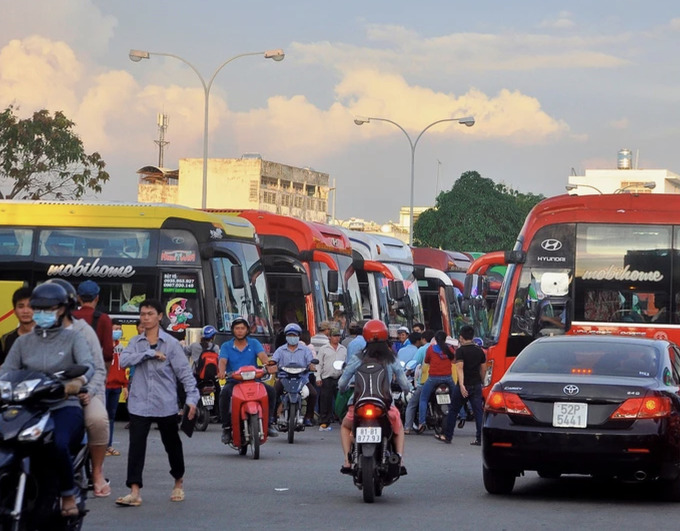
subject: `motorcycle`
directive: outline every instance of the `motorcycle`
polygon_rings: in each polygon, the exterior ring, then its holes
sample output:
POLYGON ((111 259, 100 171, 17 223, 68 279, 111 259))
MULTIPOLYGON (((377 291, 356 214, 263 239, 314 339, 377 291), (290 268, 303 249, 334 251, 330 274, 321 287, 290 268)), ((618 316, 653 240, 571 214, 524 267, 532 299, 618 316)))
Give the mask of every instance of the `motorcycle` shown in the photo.
MULTIPOLYGON (((303 400, 307 399, 309 392, 307 387, 309 368, 296 363, 279 368, 279 379, 283 387, 283 393, 281 397, 282 415, 277 424, 280 431, 287 431, 287 439, 289 444, 294 444, 294 435, 296 431, 305 431, 304 420, 302 412, 303 400)), ((312 359, 312 363, 317 364, 320 362, 316 359, 312 359)))
POLYGON ((415 383, 414 375, 415 369, 417 365, 415 360, 411 360, 408 362, 400 362, 405 371, 406 376, 410 386, 410 391, 404 392, 396 382, 391 382, 392 399, 395 406, 400 411, 400 415, 403 423, 405 422, 406 411, 408 403, 411 399, 415 388, 414 381, 415 383))
POLYGON ((443 433, 445 429, 448 410, 451 405, 451 400, 449 390, 449 386, 443 383, 438 385, 432 393, 428 401, 426 413, 426 426, 430 429, 434 430, 435 434, 439 435, 443 433))
POLYGON ((78 516, 62 517, 60 507, 61 499, 50 451, 46 451, 54 436, 54 422, 48 407, 64 399, 64 381, 83 375, 88 368, 81 366, 75 366, 67 370, 51 375, 31 370, 12 370, 0 374, 0 529, 25 529, 80 530, 86 511, 88 480, 86 469, 89 455, 87 443, 83 441, 73 450, 73 465, 75 484, 78 489, 76 496, 78 516))
POLYGON ((259 459, 260 451, 260 446, 266 442, 268 433, 268 416, 269 406, 268 397, 264 384, 259 380, 265 375, 265 369, 253 366, 243 366, 228 376, 238 381, 233 389, 231 401, 231 414, 233 435, 229 446, 239 451, 239 455, 246 455, 250 446, 253 459, 259 459))
POLYGON ((218 396, 218 385, 214 379, 197 380, 197 387, 199 391, 200 398, 197 404, 195 431, 205 431, 213 418, 217 413, 217 403, 214 397, 218 396))

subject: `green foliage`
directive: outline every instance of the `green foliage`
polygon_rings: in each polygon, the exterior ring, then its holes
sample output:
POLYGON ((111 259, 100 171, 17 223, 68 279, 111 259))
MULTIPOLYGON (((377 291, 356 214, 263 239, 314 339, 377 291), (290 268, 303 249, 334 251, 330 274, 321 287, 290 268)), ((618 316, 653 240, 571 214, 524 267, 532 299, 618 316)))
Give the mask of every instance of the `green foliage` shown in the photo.
POLYGON ((73 132, 74 123, 66 118, 61 111, 56 111, 52 117, 47 110, 36 111, 30 119, 19 120, 14 113, 14 107, 10 106, 0 113, 0 199, 36 199, 50 198, 63 200, 80 198, 89 190, 99 194, 102 190, 102 184, 109 180, 109 174, 104 170, 105 164, 99 153, 85 154, 81 139, 73 132))
POLYGON ((523 194, 483 177, 477 171, 469 171, 462 174, 450 191, 440 193, 436 200, 435 208, 422 212, 414 226, 414 245, 454 250, 487 252, 499 250, 509 250, 513 248, 517 237, 528 213, 545 196, 532 194, 523 194))

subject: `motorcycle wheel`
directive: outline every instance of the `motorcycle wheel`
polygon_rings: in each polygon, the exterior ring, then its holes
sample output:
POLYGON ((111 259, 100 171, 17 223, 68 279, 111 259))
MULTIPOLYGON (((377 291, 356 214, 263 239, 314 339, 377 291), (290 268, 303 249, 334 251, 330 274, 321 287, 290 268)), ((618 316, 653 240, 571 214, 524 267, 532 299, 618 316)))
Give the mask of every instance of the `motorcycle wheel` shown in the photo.
POLYGON ((288 425, 287 436, 289 445, 294 443, 294 436, 297 420, 299 404, 295 403, 291 403, 289 407, 288 418, 288 425))
POLYGON ((203 432, 206 431, 208 426, 210 422, 210 412, 203 406, 200 401, 197 405, 197 413, 196 411, 197 418, 195 426, 195 430, 203 432))
POLYGON ((255 460, 259 459, 260 453, 259 421, 259 417, 255 414, 251 414, 249 418, 250 444, 252 451, 252 458, 255 460))
POLYGON ((362 483, 363 499, 365 503, 373 503, 375 500, 376 491, 375 470, 375 461, 374 456, 368 456, 362 455, 361 458, 362 483))

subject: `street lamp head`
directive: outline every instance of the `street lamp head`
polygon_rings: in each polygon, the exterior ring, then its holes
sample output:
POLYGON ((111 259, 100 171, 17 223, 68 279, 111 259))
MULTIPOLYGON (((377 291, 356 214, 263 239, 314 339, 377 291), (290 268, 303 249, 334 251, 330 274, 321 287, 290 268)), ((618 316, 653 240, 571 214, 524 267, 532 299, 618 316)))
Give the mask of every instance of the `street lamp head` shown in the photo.
POLYGON ((135 62, 139 62, 143 59, 149 59, 150 55, 149 51, 137 50, 132 49, 129 53, 129 57, 131 61, 135 62))
POLYGON ((656 182, 652 181, 648 181, 650 182, 645 182, 643 186, 644 188, 652 190, 653 189, 656 187, 656 182))
POLYGON ((359 126, 370 122, 370 119, 366 117, 360 116, 356 116, 354 119, 354 123, 359 126))
POLYGON ((285 58, 285 54, 283 50, 281 49, 276 49, 272 50, 268 50, 264 53, 264 57, 267 59, 272 59, 277 62, 281 61, 285 58))
POLYGON ((570 191, 574 190, 578 188, 578 185, 571 184, 567 184, 565 187, 566 191, 570 191))
POLYGON ((475 123, 475 121, 474 117, 469 116, 471 117, 466 117, 458 119, 458 123, 462 125, 464 125, 468 127, 472 127, 475 123))

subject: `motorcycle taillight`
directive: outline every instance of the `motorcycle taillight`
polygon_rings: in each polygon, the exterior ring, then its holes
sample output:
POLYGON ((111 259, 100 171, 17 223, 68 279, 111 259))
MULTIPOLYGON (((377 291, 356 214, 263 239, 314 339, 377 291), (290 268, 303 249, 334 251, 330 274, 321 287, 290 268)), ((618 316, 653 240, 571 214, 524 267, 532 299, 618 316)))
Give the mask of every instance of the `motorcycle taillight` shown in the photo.
POLYGON ((379 418, 385 414, 385 409, 376 404, 368 403, 370 404, 364 404, 356 408, 355 413, 359 417, 367 419, 379 418))

